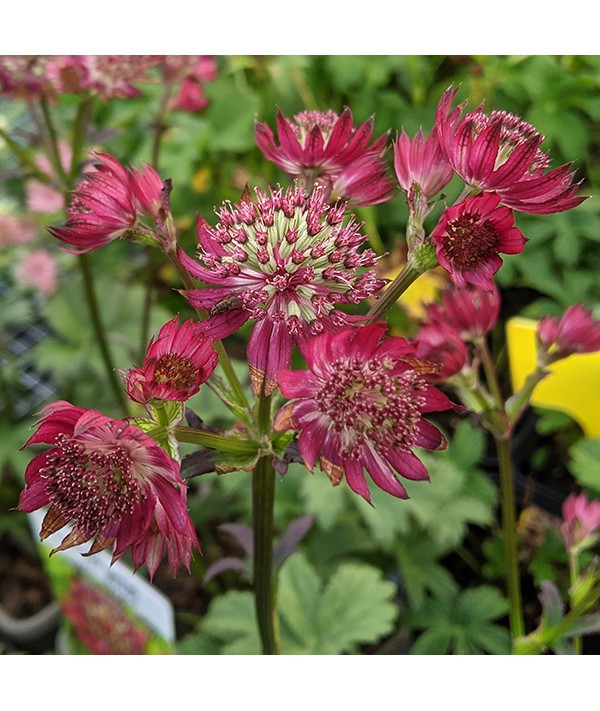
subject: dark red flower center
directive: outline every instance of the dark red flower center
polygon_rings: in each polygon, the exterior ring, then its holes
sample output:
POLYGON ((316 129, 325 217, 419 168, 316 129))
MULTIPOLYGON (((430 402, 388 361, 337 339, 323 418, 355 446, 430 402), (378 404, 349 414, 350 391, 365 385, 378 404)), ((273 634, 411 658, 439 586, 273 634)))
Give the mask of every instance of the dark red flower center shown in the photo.
POLYGON ((164 385, 168 385, 175 390, 185 390, 190 388, 197 384, 198 371, 192 362, 187 358, 175 353, 168 353, 159 357, 154 365, 153 379, 159 384, 164 385))
POLYGON ((84 444, 65 434, 58 434, 54 447, 48 455, 47 463, 40 471, 41 477, 47 481, 46 490, 51 502, 66 519, 74 521, 78 529, 90 537, 104 528, 110 522, 118 522, 126 514, 132 513, 138 504, 147 495, 134 474, 131 459, 125 450, 118 446, 108 446, 104 449, 86 449, 84 444))
POLYGON ((488 260, 490 256, 498 251, 497 246, 500 240, 500 235, 492 221, 483 219, 476 213, 464 213, 448 223, 445 230, 446 235, 443 244, 443 252, 448 261, 456 268, 462 271, 469 271, 488 260))
POLYGON ((408 452, 415 446, 417 426, 425 400, 422 393, 428 385, 412 367, 400 374, 391 375, 390 371, 396 365, 394 360, 374 358, 366 363, 358 359, 335 361, 330 368, 330 378, 316 394, 319 410, 330 418, 334 430, 340 434, 342 446, 341 456, 359 456, 368 439, 377 451, 384 452, 391 447, 408 452))

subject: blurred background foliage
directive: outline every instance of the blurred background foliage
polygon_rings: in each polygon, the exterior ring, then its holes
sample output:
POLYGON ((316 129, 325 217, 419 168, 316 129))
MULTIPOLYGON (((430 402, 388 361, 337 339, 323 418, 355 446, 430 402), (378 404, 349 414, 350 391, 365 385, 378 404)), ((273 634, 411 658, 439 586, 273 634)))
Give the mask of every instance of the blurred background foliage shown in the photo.
MULTIPOLYGON (((432 129, 439 97, 450 84, 460 84, 459 99, 519 114, 547 136, 542 148, 552 156, 552 167, 571 161, 589 199, 575 210, 550 216, 517 215, 517 223, 529 240, 523 254, 507 258, 497 277, 504 299, 503 315, 557 313, 579 301, 596 310, 600 304, 600 56, 217 56, 218 77, 204 86, 209 106, 197 113, 171 112, 164 119, 157 170, 173 182, 172 205, 184 248, 192 255, 196 245, 194 225, 196 211, 214 225, 213 209, 224 200, 236 201, 244 188, 290 181, 262 156, 254 141, 253 126, 256 118, 275 128, 276 109, 289 116, 304 110, 352 109, 356 125, 375 115, 375 136, 432 129)), ((368 651, 383 637, 382 650, 407 651, 416 637, 413 653, 497 653, 508 650, 508 636, 501 624, 507 609, 498 590, 498 546, 480 544, 495 531, 497 491, 482 464, 487 444, 472 422, 440 422, 452 440, 448 453, 426 457, 433 482, 410 487, 409 502, 375 495, 372 508, 341 486, 334 490, 321 472, 312 476, 297 464, 278 483, 276 509, 278 531, 307 513, 315 520, 301 544, 302 555, 290 559, 282 571, 281 618, 285 651, 319 653, 368 651), (343 596, 345 628, 327 629, 341 613, 338 598, 351 578, 363 581, 365 588, 343 596), (359 595, 370 595, 377 605, 362 609, 359 595), (318 620, 304 619, 307 610, 320 608, 318 620), (457 592, 471 587, 469 602, 457 592)), ((36 244, 55 253, 60 271, 59 287, 51 295, 40 294, 14 277, 14 255, 30 246, 0 247, 0 428, 1 506, 0 532, 24 538, 21 515, 7 510, 16 503, 27 456, 18 451, 41 404, 59 398, 114 414, 114 407, 81 296, 81 284, 72 255, 61 253, 44 227, 65 220, 60 212, 53 217, 27 215, 39 225, 36 244)), ((203 556, 193 564, 198 596, 210 610, 205 617, 178 610, 186 633, 181 653, 248 652, 256 645, 247 578, 228 572, 202 584, 204 571, 223 556, 240 553, 239 546, 218 532, 223 522, 249 523, 250 481, 245 471, 224 476, 209 475, 191 481, 190 509, 202 542, 203 556)), ((122 369, 139 362, 145 348, 139 322, 149 273, 153 282, 152 334, 176 311, 186 318, 195 315, 176 291, 180 287, 176 275, 163 264, 148 264, 146 250, 120 241, 93 253, 92 264, 104 318, 117 364, 122 369)), ((135 165, 151 161, 162 88, 158 83, 141 85, 141 97, 96 103, 90 145, 135 165)), ((597 443, 585 439, 568 417, 553 431, 551 424, 538 450, 558 442, 569 461, 568 449, 576 446, 568 480, 559 481, 563 491, 576 483, 599 490, 598 476, 590 476, 590 465, 597 468, 597 443)), ((407 211, 400 189, 392 201, 359 211, 379 253, 401 254, 407 211)), ((0 214, 25 214, 25 184, 6 145, 0 141, 0 214)), ((31 128, 23 104, 3 99, 0 105, 0 126, 25 141, 31 128)), ((218 399, 205 387, 189 404, 209 424, 232 424, 218 399)), ((62 96, 53 111, 59 133, 70 130, 76 109, 76 97, 62 96)), ((531 570, 556 571, 556 558, 540 545, 541 564, 532 552, 531 570)), ((244 330, 229 340, 242 371, 244 330)), ((549 467, 548 456, 531 451, 526 461, 538 462, 540 480, 549 467)), ((404 314, 398 309, 389 318, 402 324, 404 314)), ((451 182, 446 191, 450 204, 456 190, 451 182)), ((501 333, 496 355, 502 359, 501 333)))

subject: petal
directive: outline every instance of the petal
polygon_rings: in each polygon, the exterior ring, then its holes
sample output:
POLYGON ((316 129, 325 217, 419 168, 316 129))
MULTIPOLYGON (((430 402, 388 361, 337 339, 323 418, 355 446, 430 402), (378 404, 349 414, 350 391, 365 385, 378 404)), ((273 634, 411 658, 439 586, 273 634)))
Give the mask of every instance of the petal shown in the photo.
POLYGON ((255 324, 249 339, 247 352, 252 385, 255 392, 259 395, 264 381, 265 394, 270 395, 277 387, 276 375, 280 370, 288 367, 291 359, 293 340, 286 323, 282 321, 274 321, 267 316, 255 324))

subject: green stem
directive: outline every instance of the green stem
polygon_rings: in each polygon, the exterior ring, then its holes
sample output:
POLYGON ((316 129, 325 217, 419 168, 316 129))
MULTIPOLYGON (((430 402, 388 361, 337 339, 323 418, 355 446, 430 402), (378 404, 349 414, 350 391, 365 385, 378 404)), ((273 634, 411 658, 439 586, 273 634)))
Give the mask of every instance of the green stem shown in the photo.
POLYGON ((109 380, 110 384, 124 416, 129 416, 129 408, 127 399, 120 380, 115 369, 110 352, 104 326, 101 319, 93 278, 87 254, 78 254, 78 261, 81 273, 90 316, 96 338, 109 380))
POLYGON ((522 604, 519 566, 517 550, 516 521, 516 510, 511 445, 511 439, 495 436, 495 441, 498 457, 500 479, 502 522, 502 536, 504 549, 506 572, 507 591, 509 603, 509 617, 511 634, 513 641, 525 634, 522 604))
POLYGON ((374 321, 382 317, 393 305, 399 298, 420 275, 421 273, 408 264, 406 264, 400 273, 394 280, 385 290, 382 297, 376 302, 370 310, 367 315, 370 321, 374 321))
POLYGON ((21 166, 29 175, 46 184, 51 183, 49 176, 38 169, 34 162, 18 144, 11 137, 4 129, 0 128, 0 137, 7 145, 20 162, 21 166))
MULTIPOLYGON (((577 552, 569 551, 569 561, 570 583, 570 587, 573 588, 579 577, 579 564, 577 552)), ((572 641, 575 654, 581 655, 583 651, 582 638, 579 636, 573 637, 572 641)), ((573 607, 573 602, 571 599, 571 607, 573 607)))
MULTIPOLYGON (((253 520, 254 542, 254 588, 256 613, 263 654, 279 654, 279 645, 277 637, 275 601, 275 583, 272 564, 275 475, 272 465, 272 455, 266 455, 259 458, 253 474, 253 520)), ((266 397, 262 392, 258 402, 257 425, 259 436, 266 434, 270 427, 270 396, 266 397)))
POLYGON ((182 426, 173 428, 173 432, 178 441, 207 447, 221 451, 236 454, 249 455, 257 452, 258 446, 256 442, 242 437, 230 435, 221 435, 213 433, 182 426))
POLYGON ((47 99, 43 98, 40 102, 44 119, 44 124, 48 133, 50 153, 49 157, 53 165, 56 174, 67 187, 69 179, 61 160, 60 153, 58 136, 54 126, 47 99))
POLYGON ((92 115, 93 103, 93 97, 90 96, 83 99, 79 105, 74 124, 71 144, 72 152, 72 159, 69 176, 68 175, 69 187, 71 190, 81 172, 81 158, 83 150, 87 128, 92 115))

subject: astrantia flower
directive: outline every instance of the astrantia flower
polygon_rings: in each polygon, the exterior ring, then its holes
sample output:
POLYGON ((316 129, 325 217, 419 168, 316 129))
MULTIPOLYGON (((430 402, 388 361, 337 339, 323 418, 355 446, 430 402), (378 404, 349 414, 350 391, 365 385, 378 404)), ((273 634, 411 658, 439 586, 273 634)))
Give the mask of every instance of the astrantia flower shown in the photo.
POLYGON ((414 183, 418 185, 421 194, 428 198, 433 197, 447 185, 455 174, 440 146, 435 127, 426 141, 421 130, 417 133, 412 141, 403 129, 399 138, 393 143, 394 149, 394 167, 401 188, 409 195, 414 188, 414 183))
POLYGON ((73 247, 72 252, 81 253, 96 249, 116 239, 131 237, 137 239, 147 238, 162 244, 165 240, 151 228, 138 222, 138 217, 146 216, 155 219, 165 200, 165 186, 155 170, 149 165, 139 170, 123 166, 117 159, 106 153, 97 153, 94 171, 87 172, 75 190, 67 211, 69 218, 62 227, 50 227, 49 231, 60 240, 73 247))
POLYGON ((370 495, 363 468, 379 488, 397 497, 407 498, 407 493, 395 473, 412 480, 427 480, 429 476, 423 464, 412 451, 416 446, 435 451, 446 446, 445 438, 433 425, 422 417, 424 413, 449 409, 452 405, 447 397, 429 383, 429 376, 437 371, 432 364, 419 360, 412 345, 402 338, 384 338, 386 325, 374 324, 359 328, 346 328, 334 333, 323 333, 308 341, 303 348, 303 354, 309 367, 308 371, 280 371, 277 377, 282 393, 291 399, 276 416, 275 428, 279 430, 295 429, 300 432, 298 445, 306 466, 312 471, 317 461, 335 486, 344 475, 351 489, 370 502, 370 495))
POLYGON ((544 138, 534 127, 517 116, 503 111, 493 111, 488 116, 481 107, 462 116, 465 102, 452 110, 452 103, 458 89, 450 87, 443 95, 439 103, 436 116, 437 128, 441 146, 453 168, 467 184, 484 190, 499 193, 503 204, 513 209, 526 213, 545 214, 565 211, 579 205, 587 197, 576 195, 580 184, 573 182, 574 176, 569 163, 546 172, 551 159, 539 148, 544 138))
POLYGON ((461 289, 453 288, 448 288, 444 290, 441 303, 432 303, 427 306, 427 317, 429 324, 442 325, 452 328, 463 340, 471 342, 479 340, 492 330, 497 322, 500 310, 500 297, 497 287, 493 283, 484 289, 474 286, 467 286, 461 289))
POLYGON ((560 319, 550 316, 542 318, 538 325, 537 334, 540 347, 544 353, 551 361, 560 359, 576 353, 588 353, 600 351, 600 322, 593 317, 592 313, 581 304, 577 304, 568 308, 560 319))
POLYGON ((570 549, 580 549, 589 547, 597 541, 600 528, 600 501, 589 501, 584 493, 577 495, 570 495, 565 501, 562 508, 563 521, 560 530, 566 546, 570 549))
POLYGON ((62 613, 73 626, 75 634, 82 643, 95 655, 140 655, 144 653, 151 634, 127 614, 120 603, 108 593, 95 586, 89 585, 78 578, 74 578, 68 593, 61 605, 62 613))
POLYGON ((207 106, 209 102, 204 92, 204 84, 215 79, 217 75, 217 65, 213 57, 200 55, 171 55, 162 57, 162 68, 166 81, 178 86, 177 94, 172 103, 172 108, 192 112, 200 111, 207 106))
POLYGON ((52 97, 56 92, 47 75, 47 69, 48 57, 41 55, 37 56, 17 55, 0 55, 0 95, 6 95, 19 99, 38 101, 42 98, 52 97))
POLYGON ((346 221, 343 202, 330 207, 324 201, 324 190, 318 186, 311 194, 297 186, 286 189, 256 190, 255 202, 247 192, 235 206, 225 203, 217 213, 221 222, 213 229, 202 218, 198 219, 199 263, 180 252, 181 262, 195 278, 214 287, 184 292, 191 305, 209 311, 211 315, 205 325, 206 333, 218 340, 232 333, 250 318, 257 320, 248 343, 248 358, 254 387, 258 393, 265 377, 267 394, 276 388, 275 373, 289 364, 294 342, 332 326, 347 323, 350 318, 336 307, 340 304, 357 303, 379 290, 384 282, 376 278, 373 269, 359 274, 359 268, 373 266, 377 259, 372 250, 358 251, 365 239, 353 217, 346 221))
POLYGON ((140 91, 135 85, 149 80, 147 73, 150 68, 158 64, 160 57, 139 55, 73 55, 71 56, 55 56, 48 61, 46 72, 54 87, 61 93, 79 93, 90 92, 98 94, 102 99, 121 98, 132 98, 140 95, 140 91))
POLYGON ((15 278, 25 286, 33 287, 41 293, 47 295, 51 294, 56 290, 58 281, 58 268, 55 256, 43 249, 37 249, 23 255, 15 266, 14 270, 15 278))
POLYGON ((499 205, 500 196, 494 193, 485 193, 468 199, 445 210, 431 236, 439 262, 449 273, 450 277, 457 286, 462 287, 468 283, 484 288, 491 288, 493 276, 503 263, 499 253, 515 254, 522 252, 526 239, 514 225, 514 217, 512 211, 506 207, 499 205))
POLYGON ((161 328, 156 339, 150 341, 142 366, 120 372, 130 398, 138 403, 145 404, 155 400, 184 402, 197 393, 202 383, 206 381, 217 365, 218 355, 211 340, 204 334, 203 324, 188 320, 179 326, 177 315, 161 328))
POLYGON ((62 400, 43 409, 37 432, 23 446, 45 443, 52 447, 36 456, 28 465, 25 475, 26 488, 20 496, 19 509, 27 513, 49 505, 40 534, 42 540, 72 522, 73 528, 53 553, 93 540, 88 555, 112 547, 113 560, 119 559, 131 547, 135 569, 145 564, 151 576, 155 573, 165 548, 169 555, 169 563, 173 572, 182 564, 189 570, 193 547, 199 550, 197 537, 187 511, 187 488, 179 473, 179 465, 153 440, 138 428, 123 421, 111 419, 98 412, 74 406, 62 400))
POLYGON ((467 347, 465 343, 456 331, 448 325, 442 322, 434 323, 430 322, 422 326, 419 330, 418 336, 415 340, 416 355, 420 358, 440 365, 440 371, 431 379, 435 381, 443 381, 461 371, 467 362, 467 347))
POLYGON ((346 107, 340 117, 333 111, 324 112, 306 111, 296 115, 293 122, 278 111, 277 118, 277 132, 280 145, 276 145, 272 131, 267 124, 255 122, 255 135, 258 146, 265 156, 292 177, 305 179, 309 187, 317 183, 326 187, 329 198, 351 199, 356 205, 374 205, 390 199, 392 184, 387 176, 384 156, 388 133, 369 144, 373 131, 373 117, 355 129, 351 111, 346 107))

